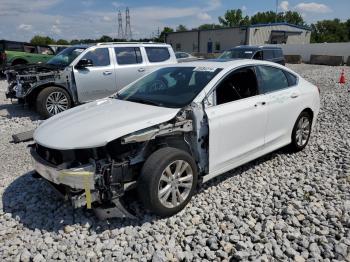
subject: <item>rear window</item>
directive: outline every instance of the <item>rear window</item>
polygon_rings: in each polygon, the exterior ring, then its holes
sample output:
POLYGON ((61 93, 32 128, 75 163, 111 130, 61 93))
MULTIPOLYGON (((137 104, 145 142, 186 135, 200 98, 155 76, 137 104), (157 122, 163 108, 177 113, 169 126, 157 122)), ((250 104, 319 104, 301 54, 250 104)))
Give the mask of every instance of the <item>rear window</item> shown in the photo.
POLYGON ((23 51, 23 45, 20 43, 13 43, 10 42, 6 43, 6 50, 11 51, 23 51))
POLYGON ((24 46, 24 51, 27 53, 37 53, 36 47, 31 45, 24 45, 23 48, 24 46))
POLYGON ((54 54, 53 50, 49 47, 45 46, 38 46, 39 53, 41 54, 48 55, 52 55, 54 54))
POLYGON ((140 50, 140 48, 136 47, 117 47, 115 48, 114 48, 116 55, 117 63, 120 65, 137 64, 142 63, 142 56, 140 50))
POLYGON ((260 79, 262 88, 266 94, 267 93, 277 91, 289 87, 288 79, 287 78, 283 70, 282 70, 278 68, 267 66, 258 66, 259 71, 260 75, 260 79))
POLYGON ((151 62, 162 62, 167 60, 170 58, 170 54, 167 47, 147 47, 145 48, 148 58, 148 60, 151 62))
POLYGON ((274 58, 274 51, 272 50, 265 50, 264 49, 263 54, 265 60, 272 59, 274 58))
POLYGON ((297 84, 297 77, 294 75, 286 71, 284 71, 285 74, 287 78, 289 86, 293 86, 297 84))

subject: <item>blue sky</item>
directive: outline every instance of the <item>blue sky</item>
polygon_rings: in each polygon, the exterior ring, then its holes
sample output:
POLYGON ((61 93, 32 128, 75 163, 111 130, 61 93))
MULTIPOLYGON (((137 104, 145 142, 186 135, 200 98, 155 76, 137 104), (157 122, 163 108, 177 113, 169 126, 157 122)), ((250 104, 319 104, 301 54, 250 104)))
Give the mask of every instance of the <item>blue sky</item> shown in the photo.
MULTIPOLYGON (((174 1, 148 0, 135 1, 131 0, 13 0, 0 0, 0 39, 7 39, 29 41, 34 34, 48 35, 56 39, 98 38, 102 35, 117 36, 117 20, 116 13, 119 9, 124 12, 126 6, 130 9, 132 31, 134 38, 149 37, 156 33, 158 28, 162 29, 165 26, 175 27, 180 24, 185 24, 189 29, 204 23, 218 23, 218 16, 223 15, 226 10, 241 8, 248 16, 260 11, 275 10, 276 6, 276 0, 181 0, 174 1)), ((279 0, 278 11, 296 10, 300 12, 308 23, 323 19, 339 18, 343 20, 350 18, 350 0, 323 0, 305 1, 295 0, 285 1, 279 0)), ((123 12, 123 21, 125 17, 123 12)))

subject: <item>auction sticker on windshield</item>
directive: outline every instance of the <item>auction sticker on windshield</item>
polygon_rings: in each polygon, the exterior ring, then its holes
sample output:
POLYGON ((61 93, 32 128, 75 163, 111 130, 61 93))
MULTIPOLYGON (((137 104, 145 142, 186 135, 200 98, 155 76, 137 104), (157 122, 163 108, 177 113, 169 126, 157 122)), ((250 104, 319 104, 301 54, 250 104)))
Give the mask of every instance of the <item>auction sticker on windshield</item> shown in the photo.
POLYGON ((218 68, 206 67, 200 66, 202 67, 198 67, 194 68, 194 70, 192 71, 197 72, 216 72, 214 71, 218 68))

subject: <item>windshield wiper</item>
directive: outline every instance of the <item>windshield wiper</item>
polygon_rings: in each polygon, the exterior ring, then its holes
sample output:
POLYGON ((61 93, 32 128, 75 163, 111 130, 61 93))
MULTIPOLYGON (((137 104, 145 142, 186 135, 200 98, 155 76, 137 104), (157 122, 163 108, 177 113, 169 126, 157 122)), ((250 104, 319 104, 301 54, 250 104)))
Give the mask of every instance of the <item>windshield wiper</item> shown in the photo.
POLYGON ((127 101, 141 103, 146 104, 158 106, 161 106, 161 104, 153 101, 141 98, 129 98, 125 100, 127 101))

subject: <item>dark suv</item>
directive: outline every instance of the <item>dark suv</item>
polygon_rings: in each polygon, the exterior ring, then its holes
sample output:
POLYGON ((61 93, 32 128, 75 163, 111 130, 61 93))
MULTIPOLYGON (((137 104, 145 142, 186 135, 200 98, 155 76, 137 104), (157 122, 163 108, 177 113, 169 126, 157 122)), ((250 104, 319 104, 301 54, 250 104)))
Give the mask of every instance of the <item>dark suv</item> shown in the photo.
POLYGON ((285 65, 285 60, 282 49, 281 47, 273 46, 255 46, 245 45, 243 46, 238 46, 231 49, 223 52, 219 57, 219 58, 226 59, 232 59, 241 58, 250 59, 265 60, 273 62, 280 64, 285 65))

